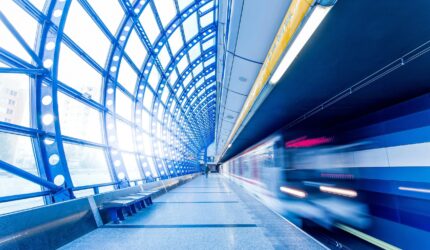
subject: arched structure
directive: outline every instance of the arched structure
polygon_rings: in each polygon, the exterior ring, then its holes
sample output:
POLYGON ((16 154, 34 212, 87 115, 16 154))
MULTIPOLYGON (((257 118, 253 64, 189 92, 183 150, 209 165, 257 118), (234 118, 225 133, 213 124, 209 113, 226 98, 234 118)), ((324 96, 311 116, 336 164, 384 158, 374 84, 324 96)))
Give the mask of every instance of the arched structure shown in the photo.
POLYGON ((216 58, 217 4, 216 0, 139 0, 6 0, 0 2, 0 92, 1 101, 7 101, 6 110, 0 112, 0 137, 3 149, 0 153, 0 180, 3 186, 0 190, 1 201, 8 201, 9 210, 50 203, 130 185, 178 176, 198 171, 199 153, 213 142, 217 90, 215 80, 216 58))

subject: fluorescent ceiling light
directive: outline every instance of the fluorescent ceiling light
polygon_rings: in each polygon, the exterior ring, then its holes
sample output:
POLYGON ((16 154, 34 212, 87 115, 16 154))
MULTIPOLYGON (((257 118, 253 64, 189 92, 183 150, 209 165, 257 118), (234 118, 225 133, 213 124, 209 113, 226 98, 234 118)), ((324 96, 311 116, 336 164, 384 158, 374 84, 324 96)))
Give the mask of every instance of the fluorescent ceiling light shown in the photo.
POLYGON ((316 5, 313 10, 305 24, 301 30, 288 49, 272 76, 270 80, 270 84, 276 84, 292 63, 300 52, 309 39, 323 20, 332 7, 333 6, 326 6, 316 5))

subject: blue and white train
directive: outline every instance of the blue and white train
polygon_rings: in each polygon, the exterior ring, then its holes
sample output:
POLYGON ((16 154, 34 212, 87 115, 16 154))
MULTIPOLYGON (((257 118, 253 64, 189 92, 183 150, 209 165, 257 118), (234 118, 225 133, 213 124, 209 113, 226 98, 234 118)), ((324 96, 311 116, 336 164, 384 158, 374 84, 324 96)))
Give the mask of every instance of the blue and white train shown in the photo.
POLYGON ((324 131, 310 131, 296 138, 292 138, 287 134, 276 134, 232 159, 222 165, 222 173, 240 184, 253 193, 266 204, 283 215, 298 223, 308 220, 330 229, 343 230, 382 248, 401 249, 430 249, 430 93, 324 131))

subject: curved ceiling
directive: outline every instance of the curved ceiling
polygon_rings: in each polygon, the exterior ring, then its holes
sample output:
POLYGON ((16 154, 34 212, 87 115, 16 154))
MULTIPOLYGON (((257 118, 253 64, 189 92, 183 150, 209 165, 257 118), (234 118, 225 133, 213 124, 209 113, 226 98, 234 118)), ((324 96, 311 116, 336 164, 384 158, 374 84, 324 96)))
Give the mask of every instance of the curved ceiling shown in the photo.
POLYGON ((222 1, 219 6, 218 49, 217 80, 220 86, 219 88, 217 112, 216 135, 216 158, 220 157, 225 149, 229 136, 247 98, 282 21, 291 1, 287 0, 232 0, 230 1, 222 1))
MULTIPOLYGON (((12 119, 0 121, 0 133, 15 133, 30 139, 36 148, 34 155, 41 175, 46 172, 46 178, 53 180, 60 175, 65 186, 78 186, 83 183, 72 175, 70 168, 75 163, 68 158, 69 145, 80 145, 80 150, 94 149, 104 153, 103 165, 107 165, 106 173, 114 180, 129 179, 145 179, 150 180, 175 176, 197 171, 201 151, 214 141, 214 130, 217 92, 215 80, 216 71, 217 0, 136 0, 89 0, 57 1, 39 0, 17 1, 0 1, 0 34, 0 78, 9 81, 7 87, 23 89, 24 110, 16 110, 23 114, 12 119), (49 164, 55 157, 57 168, 49 168, 49 164)), ((100 181, 108 181, 108 177, 100 177, 100 181)))
POLYGON ((426 93, 430 92, 430 79, 427 68, 430 62, 430 27, 422 24, 430 22, 430 17, 426 11, 430 8, 430 3, 425 0, 414 1, 413 5, 397 1, 391 2, 364 0, 362 1, 338 1, 277 84, 239 133, 222 160, 227 160, 281 128, 286 136, 293 139, 315 130, 327 128, 343 122, 426 93))

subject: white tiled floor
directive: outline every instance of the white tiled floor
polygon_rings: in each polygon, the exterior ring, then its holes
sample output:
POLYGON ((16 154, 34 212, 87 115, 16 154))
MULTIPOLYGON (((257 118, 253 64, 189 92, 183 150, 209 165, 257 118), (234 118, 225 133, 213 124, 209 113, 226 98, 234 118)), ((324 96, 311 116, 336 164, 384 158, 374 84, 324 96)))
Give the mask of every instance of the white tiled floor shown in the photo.
POLYGON ((202 249, 275 249, 273 242, 266 235, 265 230, 258 225, 258 221, 247 206, 231 188, 225 179, 219 175, 213 174, 208 179, 200 177, 185 184, 154 200, 154 205, 127 219, 120 225, 109 225, 104 228, 100 228, 66 245, 62 249, 202 249))

